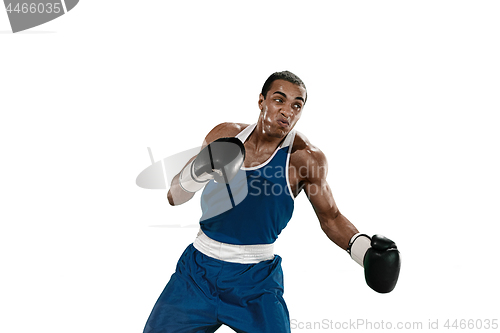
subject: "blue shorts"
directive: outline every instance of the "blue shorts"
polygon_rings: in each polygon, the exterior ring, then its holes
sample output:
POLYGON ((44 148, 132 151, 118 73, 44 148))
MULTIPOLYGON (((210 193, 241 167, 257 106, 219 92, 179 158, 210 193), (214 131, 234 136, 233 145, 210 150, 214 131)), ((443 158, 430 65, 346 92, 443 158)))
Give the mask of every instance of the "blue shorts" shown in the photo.
POLYGON ((254 264, 241 264, 222 261, 207 256, 196 250, 191 243, 186 249, 179 260, 175 271, 156 303, 145 326, 144 333, 200 333, 214 332, 223 324, 228 326, 237 332, 262 333, 270 332, 277 333, 290 333, 290 323, 288 310, 283 298, 283 275, 281 267, 281 257, 276 255, 273 260, 269 260, 254 264))

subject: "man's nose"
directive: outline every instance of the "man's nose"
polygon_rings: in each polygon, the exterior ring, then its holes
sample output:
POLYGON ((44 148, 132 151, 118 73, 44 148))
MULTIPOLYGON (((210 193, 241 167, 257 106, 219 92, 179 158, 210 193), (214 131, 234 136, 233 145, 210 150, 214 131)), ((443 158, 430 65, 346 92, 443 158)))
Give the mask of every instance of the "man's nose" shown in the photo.
POLYGON ((281 114, 287 118, 292 117, 290 116, 294 113, 293 112, 291 105, 284 105, 281 109, 281 114))

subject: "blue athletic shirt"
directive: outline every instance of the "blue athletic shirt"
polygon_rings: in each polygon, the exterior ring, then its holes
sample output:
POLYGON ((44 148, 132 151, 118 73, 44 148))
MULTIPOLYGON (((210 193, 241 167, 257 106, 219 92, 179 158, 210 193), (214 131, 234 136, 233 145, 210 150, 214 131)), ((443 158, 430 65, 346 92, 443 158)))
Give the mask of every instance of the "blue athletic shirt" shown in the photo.
MULTIPOLYGON (((200 220, 201 230, 209 237, 220 242, 240 245, 263 244, 269 244, 273 243, 292 217, 294 206, 294 198, 291 192, 288 176, 290 153, 296 131, 291 130, 270 158, 259 166, 249 168, 241 167, 238 173, 229 184, 216 183, 213 179, 208 183, 202 192, 201 199, 202 216, 200 220)), ((247 127, 236 136, 244 143, 256 127, 256 123, 247 127)))

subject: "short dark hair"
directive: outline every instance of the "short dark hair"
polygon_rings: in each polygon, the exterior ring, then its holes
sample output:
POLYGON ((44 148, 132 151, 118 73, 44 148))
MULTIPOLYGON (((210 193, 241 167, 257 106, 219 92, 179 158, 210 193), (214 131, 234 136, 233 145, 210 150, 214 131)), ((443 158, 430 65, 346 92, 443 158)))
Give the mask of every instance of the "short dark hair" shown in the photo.
POLYGON ((306 87, 304 83, 298 76, 294 74, 289 71, 284 71, 280 72, 276 72, 270 75, 268 79, 266 80, 264 84, 261 92, 265 99, 267 94, 270 89, 272 83, 276 80, 283 80, 287 81, 296 85, 302 86, 306 91, 306 98, 304 102, 307 101, 307 91, 306 87))

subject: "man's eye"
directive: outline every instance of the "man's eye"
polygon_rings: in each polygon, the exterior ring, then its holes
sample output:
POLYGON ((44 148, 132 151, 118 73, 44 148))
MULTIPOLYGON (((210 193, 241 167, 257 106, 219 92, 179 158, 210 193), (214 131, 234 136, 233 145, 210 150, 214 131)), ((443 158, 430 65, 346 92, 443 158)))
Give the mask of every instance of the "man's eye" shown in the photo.
POLYGON ((282 101, 283 100, 278 98, 273 100, 277 101, 275 102, 281 103, 282 101))

